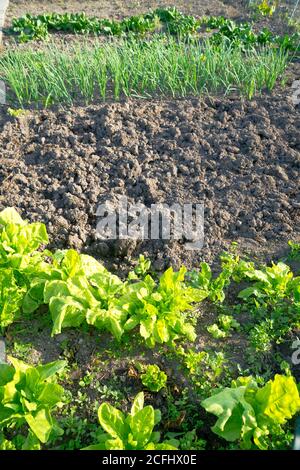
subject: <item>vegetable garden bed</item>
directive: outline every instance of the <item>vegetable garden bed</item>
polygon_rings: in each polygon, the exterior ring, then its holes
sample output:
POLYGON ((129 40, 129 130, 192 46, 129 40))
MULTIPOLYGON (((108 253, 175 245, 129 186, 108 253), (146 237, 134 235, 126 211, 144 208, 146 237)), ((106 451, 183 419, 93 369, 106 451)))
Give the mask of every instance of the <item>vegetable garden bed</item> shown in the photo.
MULTIPOLYGON (((0 59, 0 76, 7 86, 7 105, 0 108, 0 328, 6 345, 7 362, 0 364, 0 450, 30 449, 71 450, 83 449, 175 450, 290 449, 300 408, 298 359, 300 319, 300 223, 299 174, 300 170, 299 111, 292 85, 299 77, 297 25, 280 10, 273 13, 212 2, 212 12, 198 11, 199 5, 191 4, 182 15, 174 9, 151 13, 132 9, 117 19, 87 8, 87 16, 78 16, 74 1, 69 4, 73 16, 35 16, 49 12, 32 5, 24 10, 33 16, 13 21, 16 6, 23 8, 24 1, 15 1, 10 8, 4 47, 0 59), (122 196, 130 203, 155 204, 198 202, 204 203, 204 245, 201 250, 189 251, 184 240, 98 240, 96 208, 102 203, 116 209, 122 196), (278 29, 279 22, 287 24, 284 33, 278 29), (234 22, 215 16, 228 14, 234 22), (203 32, 204 21, 212 29, 203 32), (255 17, 255 24, 244 22, 255 17)), ((63 6, 58 4, 56 13, 65 14, 63 6)))

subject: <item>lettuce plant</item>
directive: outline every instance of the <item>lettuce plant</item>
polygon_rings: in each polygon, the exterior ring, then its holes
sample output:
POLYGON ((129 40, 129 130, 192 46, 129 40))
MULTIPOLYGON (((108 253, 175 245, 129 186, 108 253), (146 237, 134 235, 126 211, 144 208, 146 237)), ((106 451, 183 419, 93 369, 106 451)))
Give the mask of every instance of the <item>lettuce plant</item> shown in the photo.
POLYGON ((130 413, 126 415, 106 402, 101 405, 98 411, 98 416, 100 424, 105 432, 101 431, 98 437, 98 443, 85 448, 84 450, 176 450, 176 446, 177 442, 173 440, 159 443, 160 436, 160 432, 153 432, 154 427, 161 421, 161 415, 159 410, 155 410, 152 406, 144 406, 144 395, 141 391, 135 398, 130 413))
POLYGON ((151 264, 141 256, 137 272, 142 278, 131 277, 125 282, 105 269, 100 263, 90 256, 79 254, 74 250, 59 250, 54 253, 48 251, 43 253, 32 251, 38 249, 41 243, 47 242, 47 235, 43 226, 35 224, 27 225, 14 210, 8 209, 0 218, 0 222, 6 220, 5 231, 16 233, 16 239, 11 237, 9 247, 7 243, 2 245, 6 249, 5 256, 13 261, 14 269, 10 267, 0 273, 2 280, 2 293, 0 304, 2 315, 2 326, 6 326, 13 321, 20 308, 26 314, 31 314, 43 304, 48 304, 53 323, 52 335, 59 334, 64 327, 77 327, 84 323, 109 331, 119 340, 123 333, 140 325, 140 333, 150 347, 157 343, 173 343, 177 338, 184 336, 191 340, 195 339, 194 327, 187 320, 185 312, 192 308, 192 303, 203 300, 202 290, 184 284, 185 268, 176 273, 171 268, 165 272, 157 284, 146 272, 151 264), (26 243, 21 243, 22 238, 26 239, 26 243), (22 234, 25 229, 27 235, 22 234))
POLYGON ((140 335, 145 339, 148 346, 153 347, 157 343, 163 344, 164 343, 171 344, 180 337, 185 337, 191 341, 195 341, 196 335, 193 325, 188 321, 185 312, 192 309, 192 304, 203 299, 202 292, 192 287, 187 287, 184 282, 186 270, 183 266, 179 272, 174 272, 171 267, 162 275, 157 285, 150 275, 141 282, 133 285, 124 301, 123 307, 129 316, 124 326, 125 331, 129 331, 139 326, 140 335))
POLYGON ((12 208, 8 208, 0 212, 0 266, 11 266, 16 268, 24 265, 24 255, 26 260, 26 255, 31 255, 36 252, 41 245, 49 243, 45 225, 40 223, 34 223, 30 224, 23 220, 17 212, 12 208))
POLYGON ((239 330, 240 326, 240 324, 230 315, 228 315, 222 314, 218 316, 218 324, 213 324, 207 327, 207 330, 215 339, 226 338, 230 333, 233 329, 239 330))
POLYGON ((202 300, 208 298, 214 302, 223 302, 225 299, 225 291, 230 284, 231 280, 236 278, 237 274, 245 269, 245 264, 235 252, 233 248, 233 251, 222 253, 220 257, 222 270, 218 276, 214 278, 211 268, 206 262, 201 262, 199 271, 194 270, 188 273, 188 280, 190 285, 199 290, 202 294, 202 300))
POLYGON ((232 382, 232 387, 221 389, 201 403, 205 410, 217 416, 217 421, 212 428, 213 432, 219 436, 230 442, 241 441, 241 447, 245 449, 253 449, 258 448, 262 450, 268 449, 273 436, 282 433, 282 426, 300 410, 300 398, 297 386, 293 377, 281 375, 275 375, 274 379, 267 382, 261 389, 252 377, 242 377, 232 382))
POLYGON ((250 287, 242 290, 239 294, 239 298, 246 300, 253 298, 261 303, 268 302, 277 302, 281 299, 289 297, 292 290, 300 286, 300 278, 294 278, 289 266, 281 262, 280 262, 269 267, 263 267, 262 269, 258 270, 252 267, 248 270, 244 272, 244 278, 254 282, 250 287))
POLYGON ((47 270, 47 265, 44 261, 44 257, 43 253, 37 251, 42 245, 48 243, 48 238, 45 226, 40 223, 36 223, 30 224, 23 220, 17 212, 12 208, 8 208, 0 213, 0 328, 3 329, 13 322, 19 316, 23 299, 29 287, 31 280, 36 274, 47 270))
POLYGON ((211 334, 214 339, 222 339, 226 338, 227 335, 225 331, 221 330, 217 324, 212 324, 207 327, 207 331, 211 334))
POLYGON ((26 447, 34 448, 39 447, 39 442, 45 443, 49 440, 50 434, 54 431, 60 435, 61 431, 57 425, 51 413, 56 406, 60 406, 64 392, 62 387, 55 383, 54 376, 58 373, 63 370, 66 364, 65 361, 58 361, 35 367, 28 365, 23 362, 12 357, 8 357, 10 364, 0 364, 0 431, 4 431, 12 428, 16 429, 24 425, 28 425, 29 433, 27 439, 24 444, 25 449, 26 447))
POLYGON ((166 386, 167 380, 167 376, 155 363, 154 365, 150 365, 146 366, 144 373, 141 376, 141 380, 143 385, 151 391, 153 392, 157 392, 159 391, 166 386))
POLYGON ((53 322, 52 335, 60 333, 62 328, 78 326, 84 322, 95 326, 100 329, 106 329, 119 339, 123 332, 122 325, 122 321, 126 316, 118 302, 119 297, 124 288, 123 282, 116 276, 110 273, 98 262, 93 258, 86 255, 79 255, 75 250, 67 250, 60 258, 54 257, 54 266, 57 272, 57 279, 49 280, 45 283, 43 295, 43 302, 49 306, 53 322))
POLYGON ((171 343, 181 336, 185 336, 191 340, 195 340, 195 333, 192 324, 188 322, 184 312, 192 308, 192 303, 202 299, 202 294, 199 290, 184 285, 185 267, 176 273, 171 268, 164 273, 157 284, 152 277, 148 275, 142 280, 138 281, 130 278, 127 282, 123 282, 116 276, 108 272, 102 265, 92 258, 86 255, 79 255, 73 249, 53 256, 52 279, 37 280, 26 296, 23 307, 27 312, 32 310, 28 307, 32 302, 33 310, 37 307, 32 300, 36 293, 43 292, 42 303, 48 304, 53 321, 52 335, 60 333, 62 328, 78 326, 85 322, 98 328, 110 331, 119 340, 125 331, 131 331, 139 325, 141 335, 149 346, 154 346, 156 342, 161 343, 171 343))

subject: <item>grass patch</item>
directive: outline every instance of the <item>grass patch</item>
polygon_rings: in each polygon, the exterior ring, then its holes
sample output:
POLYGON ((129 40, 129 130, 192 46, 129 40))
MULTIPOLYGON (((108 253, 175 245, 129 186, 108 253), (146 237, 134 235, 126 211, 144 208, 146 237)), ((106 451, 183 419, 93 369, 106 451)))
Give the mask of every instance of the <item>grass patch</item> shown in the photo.
POLYGON ((225 41, 218 45, 213 45, 208 41, 201 44, 197 42, 185 43, 170 39, 157 38, 151 41, 135 39, 104 44, 100 42, 84 43, 77 42, 71 45, 59 47, 51 43, 40 49, 32 48, 16 48, 5 53, 0 59, 0 78, 8 84, 10 102, 16 103, 22 107, 32 104, 47 106, 51 104, 73 104, 77 102, 89 103, 95 100, 120 99, 126 97, 148 98, 161 96, 177 98, 212 93, 224 93, 237 92, 250 98, 258 92, 264 89, 272 90, 277 80, 285 71, 288 61, 287 54, 280 49, 266 48, 245 50, 242 46, 229 46, 225 41))

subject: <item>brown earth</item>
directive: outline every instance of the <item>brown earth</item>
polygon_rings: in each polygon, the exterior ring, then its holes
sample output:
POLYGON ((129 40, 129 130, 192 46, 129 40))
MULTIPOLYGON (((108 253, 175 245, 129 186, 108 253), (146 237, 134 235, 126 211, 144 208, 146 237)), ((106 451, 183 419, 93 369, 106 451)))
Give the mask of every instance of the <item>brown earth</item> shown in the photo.
MULTIPOLYGON (((292 68, 290 86, 284 91, 277 89, 272 95, 266 94, 251 101, 242 101, 237 97, 228 98, 143 101, 130 100, 126 102, 77 107, 68 110, 36 111, 17 119, 8 116, 4 108, 0 114, 0 143, 2 150, 0 161, 0 207, 16 206, 27 219, 45 221, 50 234, 52 245, 86 250, 117 269, 132 257, 144 253, 152 258, 155 268, 159 270, 170 264, 196 266, 202 258, 212 262, 221 250, 228 247, 232 241, 237 241, 243 250, 270 258, 281 254, 289 239, 300 240, 300 208, 299 179, 300 157, 299 107, 294 106, 291 100, 291 82, 300 77, 299 63, 292 68), (141 202, 148 207, 154 203, 205 203, 205 243, 202 251, 189 251, 183 242, 146 241, 142 243, 120 241, 104 243, 96 239, 97 205, 108 201, 115 207, 121 195, 126 195, 130 202, 141 202)), ((28 2, 24 0, 10 1, 8 21, 27 12, 34 13, 50 11, 84 11, 90 15, 107 16, 116 18, 145 11, 158 6, 175 5, 187 13, 221 15, 241 18, 247 13, 244 2, 199 1, 177 2, 151 1, 64 1, 28 2)))
POLYGON ((10 206, 17 207, 25 218, 46 222, 54 246, 71 246, 88 251, 100 259, 113 261, 113 268, 123 265, 124 261, 143 253, 151 257, 155 268, 159 270, 170 264, 196 266, 202 258, 210 261, 233 241, 237 241, 243 250, 273 256, 281 252, 289 239, 300 240, 300 200, 299 185, 300 163, 300 125, 299 106, 292 105, 290 87, 282 91, 278 90, 249 101, 235 97, 229 98, 142 101, 131 100, 120 103, 111 103, 61 110, 34 111, 18 119, 10 118, 4 110, 1 116, 0 144, 2 149, 0 160, 0 209, 10 206), (104 242, 96 239, 96 210, 99 203, 109 202, 116 206, 121 195, 127 195, 129 202, 141 202, 148 207, 155 203, 205 203, 205 243, 202 251, 189 251, 183 242, 144 241, 138 244, 134 241, 104 242))

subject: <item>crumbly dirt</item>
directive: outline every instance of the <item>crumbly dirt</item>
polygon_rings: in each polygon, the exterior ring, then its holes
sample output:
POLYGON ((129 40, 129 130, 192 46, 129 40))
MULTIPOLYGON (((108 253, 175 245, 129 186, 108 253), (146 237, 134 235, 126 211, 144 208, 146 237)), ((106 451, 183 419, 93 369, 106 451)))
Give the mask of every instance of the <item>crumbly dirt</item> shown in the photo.
MULTIPOLYGON (((88 252, 105 262, 112 269, 118 269, 140 253, 150 257, 154 263, 153 267, 160 271, 171 264, 176 268, 182 263, 190 267, 197 266, 201 260, 213 261, 221 250, 228 248, 233 241, 238 242, 244 251, 273 258, 281 254, 289 239, 300 240, 300 205, 299 182, 300 160, 300 124, 299 107, 292 103, 290 86, 285 89, 262 95, 250 101, 236 97, 226 98, 142 101, 131 100, 62 110, 33 111, 21 118, 10 118, 3 108, 0 123, 0 143, 2 150, 0 158, 0 209, 10 206, 16 207, 26 219, 45 222, 50 235, 52 246, 71 247, 88 252), (129 203, 140 202, 148 207, 156 203, 203 203, 205 208, 205 240, 202 250, 188 250, 185 241, 146 240, 142 242, 121 240, 105 242, 97 239, 96 231, 97 221, 96 211, 99 203, 110 202, 114 208, 118 205, 120 196, 127 196, 129 203)), ((294 70, 293 78, 299 75, 299 67, 294 70)))

